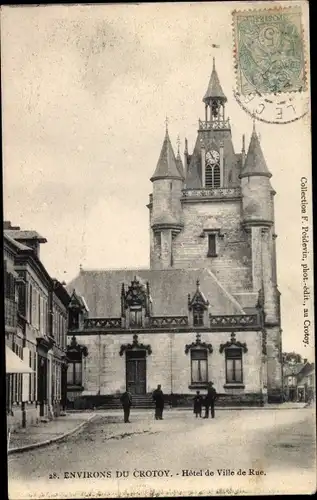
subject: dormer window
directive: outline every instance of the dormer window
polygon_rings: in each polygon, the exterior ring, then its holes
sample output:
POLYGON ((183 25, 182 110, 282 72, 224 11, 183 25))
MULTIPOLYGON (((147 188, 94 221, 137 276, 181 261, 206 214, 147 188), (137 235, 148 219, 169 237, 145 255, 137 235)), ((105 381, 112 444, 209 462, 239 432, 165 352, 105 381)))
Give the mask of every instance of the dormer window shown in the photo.
POLYGON ((203 327, 208 320, 208 309, 209 303, 203 294, 200 289, 200 284, 198 279, 196 285, 196 291, 191 299, 190 293, 188 296, 188 308, 192 315, 191 322, 193 326, 199 327, 203 327))
POLYGON ((204 324, 204 310, 202 309, 197 309, 197 308, 193 310, 193 325, 196 326, 203 326, 204 324))
POLYGON ((122 318, 125 318, 127 327, 140 327, 144 326, 146 319, 150 314, 151 308, 151 301, 149 287, 148 283, 145 284, 141 283, 135 276, 126 292, 124 284, 122 284, 121 295, 121 314, 122 318))

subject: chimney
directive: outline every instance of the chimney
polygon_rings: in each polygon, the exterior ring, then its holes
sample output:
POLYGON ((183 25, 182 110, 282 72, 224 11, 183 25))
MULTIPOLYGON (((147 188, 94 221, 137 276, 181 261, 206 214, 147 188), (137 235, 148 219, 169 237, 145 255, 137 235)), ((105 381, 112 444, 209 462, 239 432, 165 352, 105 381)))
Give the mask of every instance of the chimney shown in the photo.
POLYGON ((13 226, 11 225, 11 221, 4 221, 3 224, 3 229, 6 230, 20 230, 20 227, 18 226, 13 226))

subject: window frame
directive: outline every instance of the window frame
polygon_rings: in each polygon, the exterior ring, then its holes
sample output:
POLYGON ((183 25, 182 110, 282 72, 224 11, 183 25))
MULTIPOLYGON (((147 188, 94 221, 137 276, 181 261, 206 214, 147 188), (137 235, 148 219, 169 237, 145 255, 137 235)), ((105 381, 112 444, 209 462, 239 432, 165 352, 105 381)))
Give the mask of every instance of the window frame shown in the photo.
POLYGON ((83 387, 83 362, 82 357, 81 359, 77 359, 71 360, 70 359, 67 371, 67 386, 76 387, 76 388, 83 387), (80 383, 76 381, 76 365, 80 365, 80 383), (69 380, 69 379, 70 369, 71 371, 71 380, 69 380))
POLYGON ((217 233, 211 231, 207 233, 208 246, 207 251, 207 257, 217 257, 217 248, 218 244, 217 237, 217 233), (213 249, 214 251, 211 250, 210 240, 212 236, 214 242, 213 249))
POLYGON ((191 375, 191 385, 194 386, 203 385, 207 385, 208 383, 208 353, 207 349, 203 348, 199 348, 195 349, 191 349, 190 352, 191 375), (193 377, 193 362, 194 362, 197 361, 198 363, 198 373, 201 372, 200 362, 203 361, 206 363, 206 373, 205 380, 194 380, 193 377), (198 352, 204 352, 205 356, 204 358, 193 358, 193 354, 198 352))
POLYGON ((205 313, 204 309, 196 307, 193 307, 193 326, 198 327, 203 327, 204 325, 204 319, 205 313), (198 318, 198 322, 197 320, 198 318))
POLYGON ((241 347, 227 347, 225 350, 225 362, 226 380, 226 384, 233 385, 242 385, 244 384, 243 363, 243 351, 241 347), (236 360, 240 361, 241 365, 241 380, 236 380, 236 371, 235 362, 236 360), (232 360, 233 367, 232 371, 234 380, 229 380, 228 375, 228 360, 232 360), (228 356, 229 351, 233 351, 234 349, 237 353, 239 350, 239 357, 232 357, 228 356))

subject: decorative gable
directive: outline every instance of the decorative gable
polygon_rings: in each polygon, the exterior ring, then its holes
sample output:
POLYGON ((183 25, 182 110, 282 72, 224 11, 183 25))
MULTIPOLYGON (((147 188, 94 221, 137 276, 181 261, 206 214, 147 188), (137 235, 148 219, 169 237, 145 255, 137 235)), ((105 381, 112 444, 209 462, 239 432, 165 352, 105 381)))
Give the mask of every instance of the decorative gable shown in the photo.
POLYGON ((133 336, 133 341, 130 345, 130 343, 121 345, 119 353, 121 357, 126 351, 137 350, 142 350, 146 351, 149 355, 152 354, 152 350, 150 345, 146 345, 139 342, 137 333, 136 335, 135 333, 133 336))
POLYGON ((220 345, 219 352, 222 353, 225 349, 230 348, 241 348, 245 354, 248 350, 246 344, 247 343, 242 343, 236 340, 235 334, 236 333, 232 332, 230 341, 220 345))
POLYGON ((200 289, 200 284, 199 280, 197 280, 196 285, 197 287, 192 299, 189 293, 188 296, 188 308, 190 311, 193 310, 207 310, 209 305, 209 303, 200 289))
POLYGON ((211 344, 207 343, 201 341, 201 336, 198 332, 196 336, 196 341, 190 344, 187 344, 185 347, 185 354, 188 354, 189 351, 193 349, 204 349, 208 350, 209 354, 213 352, 213 348, 211 344))

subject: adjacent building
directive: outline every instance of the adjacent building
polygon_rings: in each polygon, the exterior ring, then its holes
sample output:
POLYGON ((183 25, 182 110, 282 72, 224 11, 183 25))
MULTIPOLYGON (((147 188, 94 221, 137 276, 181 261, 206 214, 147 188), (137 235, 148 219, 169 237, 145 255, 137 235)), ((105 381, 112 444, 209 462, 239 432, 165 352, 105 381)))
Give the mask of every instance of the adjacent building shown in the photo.
MULTIPOLYGON (((6 343, 31 369, 33 373, 11 374, 7 375, 7 402, 8 422, 11 428, 21 425, 26 426, 44 418, 52 418, 59 415, 61 408, 66 404, 66 371, 67 367, 66 350, 66 339, 68 316, 68 306, 70 298, 64 286, 58 281, 50 277, 40 259, 40 245, 47 241, 35 231, 25 231, 13 226, 8 222, 4 222, 4 236, 5 246, 4 265, 6 284, 5 289, 6 299, 5 303, 6 327, 6 343)), ((11 369, 7 365, 7 371, 11 369)))
POLYGON ((274 191, 271 185, 271 176, 254 126, 247 151, 243 135, 241 152, 236 153, 233 146, 230 121, 226 113, 226 96, 222 89, 214 63, 209 83, 203 99, 204 117, 198 123, 197 141, 191 153, 185 140, 184 162, 174 151, 167 128, 158 162, 151 179, 153 190, 149 201, 150 269, 81 271, 67 288, 72 297, 70 304, 69 349, 74 349, 76 360, 69 378, 68 399, 81 406, 108 406, 117 403, 119 394, 127 389, 133 393, 135 404, 146 404, 157 384, 161 384, 164 392, 172 405, 188 404, 197 390, 204 391, 210 379, 214 382, 221 404, 240 404, 261 405, 267 402, 282 402, 282 378, 280 296, 277 285, 275 240, 274 191))
POLYGON ((292 359, 284 361, 283 370, 284 401, 301 402, 309 402, 314 399, 315 391, 315 364, 309 362, 306 358, 302 360, 299 356, 299 360, 292 359))

